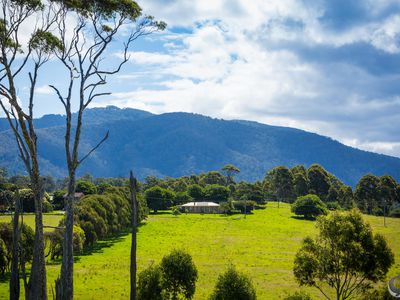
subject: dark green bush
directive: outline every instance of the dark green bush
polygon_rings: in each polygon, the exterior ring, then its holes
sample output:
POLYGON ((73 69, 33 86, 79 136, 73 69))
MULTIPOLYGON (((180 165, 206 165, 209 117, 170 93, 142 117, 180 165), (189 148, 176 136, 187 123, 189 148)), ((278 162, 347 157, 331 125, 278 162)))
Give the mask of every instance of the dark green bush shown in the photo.
POLYGON ((151 265, 148 268, 139 273, 138 277, 137 292, 138 299, 145 300, 163 300, 162 293, 162 276, 161 271, 159 266, 151 265))
POLYGON ((231 300, 235 299, 242 300, 256 300, 256 292, 254 287, 250 279, 245 275, 239 272, 232 266, 230 266, 227 271, 219 276, 215 287, 210 299, 215 300, 231 300))
POLYGON ((291 207, 292 212, 296 214, 297 215, 303 215, 306 219, 314 218, 320 215, 324 215, 327 214, 327 210, 326 206, 320 199, 317 195, 309 194, 304 196, 298 197, 296 201, 292 205, 292 209, 291 207))

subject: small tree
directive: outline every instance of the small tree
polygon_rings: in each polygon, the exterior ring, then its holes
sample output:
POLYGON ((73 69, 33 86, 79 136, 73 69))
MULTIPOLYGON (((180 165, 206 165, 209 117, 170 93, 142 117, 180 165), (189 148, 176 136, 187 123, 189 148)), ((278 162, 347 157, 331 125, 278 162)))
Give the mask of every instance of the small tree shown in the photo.
POLYGON ((224 173, 226 176, 226 185, 233 184, 234 184, 234 176, 239 173, 240 173, 240 169, 235 166, 231 164, 224 165, 221 169, 224 173))
POLYGON ((154 265, 150 265, 148 268, 139 273, 138 277, 137 292, 138 299, 149 300, 162 300, 162 285, 161 280, 162 276, 161 271, 159 266, 154 265))
POLYGON ((341 213, 335 212, 326 217, 319 218, 317 222, 319 233, 316 239, 308 237, 304 240, 302 246, 296 255, 294 266, 294 275, 300 285, 316 287, 326 298, 330 299, 327 292, 323 290, 324 283, 333 288, 337 299, 347 299, 368 289, 372 284, 384 279, 389 269, 394 262, 394 256, 382 235, 373 234, 370 226, 363 221, 362 216, 358 211, 353 210, 349 213, 341 213))
POLYGON ((320 215, 324 215, 327 214, 327 210, 326 205, 322 202, 318 196, 310 194, 306 195, 298 198, 292 206, 292 212, 296 214, 297 215, 303 215, 305 219, 309 219, 314 218, 320 215))
POLYGON ((174 250, 168 255, 163 258, 160 266, 162 273, 162 285, 165 292, 168 297, 174 300, 180 295, 184 296, 185 299, 192 299, 194 295, 195 291, 195 284, 197 280, 198 276, 197 268, 192 260, 191 256, 187 253, 181 250, 174 250))
POLYGON ((216 300, 256 300, 256 292, 254 287, 250 279, 245 275, 239 272, 232 266, 230 266, 227 271, 219 276, 213 293, 209 299, 216 300))

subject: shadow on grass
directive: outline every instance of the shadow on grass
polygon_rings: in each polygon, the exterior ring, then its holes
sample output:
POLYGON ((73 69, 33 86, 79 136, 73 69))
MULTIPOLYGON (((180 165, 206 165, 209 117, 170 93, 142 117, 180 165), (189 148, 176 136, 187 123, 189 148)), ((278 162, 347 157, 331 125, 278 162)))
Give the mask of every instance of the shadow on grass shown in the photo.
POLYGON ((150 212, 149 215, 172 215, 171 211, 159 211, 157 212, 150 212))
POLYGON ((299 220, 308 221, 316 221, 316 218, 312 217, 308 218, 301 216, 291 216, 291 218, 299 220))
POLYGON ((5 283, 10 281, 11 276, 11 272, 6 272, 5 274, 0 276, 0 283, 5 283))

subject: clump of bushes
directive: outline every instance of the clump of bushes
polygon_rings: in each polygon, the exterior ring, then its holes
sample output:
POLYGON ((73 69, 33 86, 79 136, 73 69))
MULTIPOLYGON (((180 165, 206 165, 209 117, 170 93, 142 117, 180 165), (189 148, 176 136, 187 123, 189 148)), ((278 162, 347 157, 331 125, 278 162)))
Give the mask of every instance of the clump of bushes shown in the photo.
MULTIPOLYGON (((128 189, 113 187, 105 190, 102 195, 91 195, 83 197, 77 204, 75 208, 75 223, 84 231, 85 237, 85 245, 91 245, 99 239, 116 234, 130 227, 131 208, 128 189)), ((138 220, 141 221, 148 215, 148 209, 145 202, 142 197, 139 196, 139 213, 138 220)))
POLYGON ((298 197, 296 201, 292 204, 292 209, 291 207, 292 212, 296 214, 297 215, 302 215, 307 219, 312 219, 320 215, 326 215, 327 213, 327 208, 326 206, 320 199, 317 195, 309 194, 304 196, 298 197))
MULTIPOLYGON (((62 256, 62 250, 63 252, 62 244, 64 237, 64 229, 57 229, 53 231, 45 233, 45 240, 46 238, 48 252, 46 256, 50 256, 51 259, 57 259, 62 256)), ((85 234, 82 228, 74 224, 73 231, 73 250, 76 255, 82 252, 84 247, 85 241, 86 239, 85 234)))
MULTIPOLYGON (((11 223, 0 223, 0 275, 4 275, 4 273, 10 271, 12 259, 12 247, 13 231, 11 223)), ((22 224, 20 238, 21 248, 24 252, 19 255, 23 255, 26 262, 31 262, 33 257, 34 232, 27 224, 22 224)))

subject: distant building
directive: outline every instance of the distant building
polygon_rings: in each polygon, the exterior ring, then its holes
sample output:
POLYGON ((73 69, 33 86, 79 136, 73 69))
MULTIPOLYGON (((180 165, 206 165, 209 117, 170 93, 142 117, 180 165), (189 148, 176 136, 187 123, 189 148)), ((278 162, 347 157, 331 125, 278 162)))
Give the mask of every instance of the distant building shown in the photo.
POLYGON ((181 206, 183 211, 189 213, 219 213, 220 211, 220 205, 216 203, 212 202, 190 202, 181 206))
MULTIPOLYGON (((85 194, 81 192, 76 192, 74 195, 74 199, 75 201, 79 201, 84 195, 85 197, 85 194)), ((68 193, 64 194, 63 198, 65 199, 67 198, 67 194, 68 193)))

